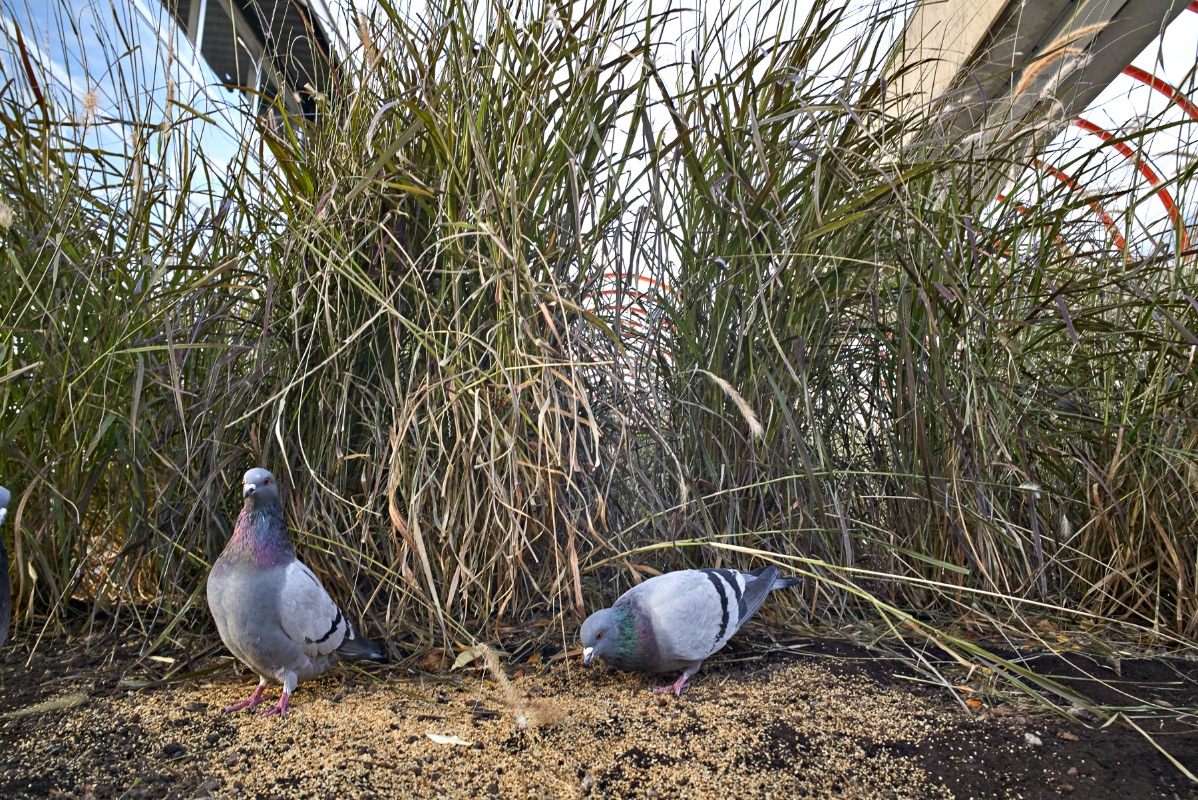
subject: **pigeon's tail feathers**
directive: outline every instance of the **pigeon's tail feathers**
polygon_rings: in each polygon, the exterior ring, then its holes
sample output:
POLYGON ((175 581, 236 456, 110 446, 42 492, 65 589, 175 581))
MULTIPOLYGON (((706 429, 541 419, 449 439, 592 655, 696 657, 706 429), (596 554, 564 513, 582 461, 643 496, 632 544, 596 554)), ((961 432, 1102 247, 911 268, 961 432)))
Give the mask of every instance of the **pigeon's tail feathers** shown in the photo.
POLYGON ((773 582, 776 576, 776 567, 769 566, 751 580, 745 582, 742 594, 739 599, 739 617, 737 621, 737 629, 753 616, 763 603, 773 587, 773 582))
MULTIPOLYGON (((804 581, 802 577, 792 578, 775 577, 771 586, 770 591, 787 588, 801 584, 804 581)), ((767 565, 752 571, 750 574, 756 577, 762 577, 768 572, 773 570, 776 577, 776 568, 772 565, 767 565)))
POLYGON ((368 660, 386 664, 390 660, 387 654, 382 642, 369 640, 359 635, 347 638, 337 649, 337 653, 344 659, 361 660, 368 660))

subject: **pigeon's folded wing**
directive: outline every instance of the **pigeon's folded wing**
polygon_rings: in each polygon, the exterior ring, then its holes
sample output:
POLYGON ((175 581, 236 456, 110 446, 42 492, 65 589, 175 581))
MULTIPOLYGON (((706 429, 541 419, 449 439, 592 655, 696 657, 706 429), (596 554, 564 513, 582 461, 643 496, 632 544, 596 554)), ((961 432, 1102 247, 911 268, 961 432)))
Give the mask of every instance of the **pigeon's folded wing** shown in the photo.
POLYGON ((280 620, 285 633, 301 647, 310 658, 327 655, 338 649, 348 636, 353 636, 351 626, 311 570, 298 559, 287 566, 279 599, 280 620))
POLYGON ((650 614, 658 643, 662 650, 682 660, 701 661, 724 646, 739 629, 758 609, 770 591, 775 571, 762 578, 727 569, 703 569, 669 573, 651 587, 647 581, 638 601, 650 614))
POLYGON ((699 662, 711 655, 717 647, 717 642, 728 628, 727 607, 721 607, 720 598, 712 584, 700 571, 687 570, 668 573, 639 585, 625 595, 629 603, 640 607, 649 617, 658 652, 669 660, 699 662))

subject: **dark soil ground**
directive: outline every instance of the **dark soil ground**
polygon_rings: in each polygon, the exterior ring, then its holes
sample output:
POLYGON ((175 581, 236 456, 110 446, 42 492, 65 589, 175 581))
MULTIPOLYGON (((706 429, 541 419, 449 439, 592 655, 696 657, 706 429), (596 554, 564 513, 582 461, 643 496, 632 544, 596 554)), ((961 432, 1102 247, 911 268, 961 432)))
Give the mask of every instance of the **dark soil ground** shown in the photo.
MULTIPOLYGON (((1198 798, 1198 788, 1143 735, 1120 721, 1105 727, 1004 704, 968 711, 948 692, 911 679, 902 665, 844 645, 807 639, 786 645, 736 642, 707 664, 681 699, 648 692, 658 681, 553 657, 553 650, 525 652, 515 667, 507 660, 510 687, 473 668, 433 675, 394 666, 369 673, 342 667, 298 689, 287 719, 261 719, 251 713, 221 714, 221 707, 250 693, 255 678, 226 667, 176 684, 136 688, 166 663, 134 659, 132 649, 41 641, 31 656, 29 640, 17 639, 0 652, 0 797, 117 798, 159 797, 330 798, 414 797, 845 798, 1198 798), (457 737, 457 743, 439 743, 429 735, 457 737)), ((1198 706, 1198 661, 1124 660, 1118 666, 1044 654, 1029 664, 1101 703, 1120 706, 1190 771, 1198 774, 1198 729, 1190 712, 1198 706)), ((215 667, 225 657, 218 652, 192 667, 215 667)))

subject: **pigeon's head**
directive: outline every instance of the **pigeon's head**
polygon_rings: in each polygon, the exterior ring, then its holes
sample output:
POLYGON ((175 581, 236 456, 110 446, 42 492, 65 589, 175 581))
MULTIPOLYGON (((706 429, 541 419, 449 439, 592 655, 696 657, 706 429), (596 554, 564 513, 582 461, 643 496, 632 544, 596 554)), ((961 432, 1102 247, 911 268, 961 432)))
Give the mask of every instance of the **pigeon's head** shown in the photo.
POLYGON ((243 496, 246 502, 255 506, 260 506, 278 502, 279 498, 277 483, 274 477, 268 470, 259 467, 248 470, 243 477, 243 496))
POLYGON ((7 513, 7 509, 11 498, 10 491, 0 485, 0 524, 3 524, 7 513))
POLYGON ((608 658, 612 654, 625 647, 626 627, 620 618, 619 609, 607 608, 593 613, 583 623, 580 634, 583 646, 584 664, 589 664, 596 657, 608 658))

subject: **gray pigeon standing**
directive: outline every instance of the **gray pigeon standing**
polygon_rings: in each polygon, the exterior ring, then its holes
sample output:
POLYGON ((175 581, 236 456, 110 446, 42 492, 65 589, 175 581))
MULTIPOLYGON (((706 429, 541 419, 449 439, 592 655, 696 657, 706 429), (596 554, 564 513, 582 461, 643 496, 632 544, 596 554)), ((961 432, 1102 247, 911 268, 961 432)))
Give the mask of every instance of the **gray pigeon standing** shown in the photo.
POLYGON ((609 608, 598 611, 587 618, 580 629, 585 665, 598 656, 619 669, 655 673, 684 670, 674 684, 653 689, 657 692, 673 691, 677 697, 705 659, 721 649, 759 608, 771 590, 798 585, 802 578, 779 578, 776 566, 765 566, 748 574, 730 569, 681 570, 654 577, 627 591, 609 608))
POLYGON ((11 498, 10 491, 0 485, 0 647, 6 642, 10 628, 11 614, 11 587, 8 566, 8 558, 2 534, 3 524, 7 515, 7 509, 11 498))
POLYGON ((260 683, 249 698, 223 709, 227 713, 257 706, 269 679, 282 683, 283 689, 278 705, 258 712, 265 716, 286 716, 288 701, 298 682, 317 676, 343 659, 387 660, 380 646, 357 635, 312 571, 296 558, 279 502, 278 485, 269 471, 257 467, 246 472, 243 479, 244 504, 231 538, 210 572, 207 583, 208 604, 223 642, 232 653, 260 676, 260 683))

